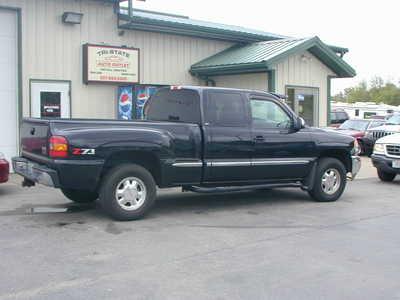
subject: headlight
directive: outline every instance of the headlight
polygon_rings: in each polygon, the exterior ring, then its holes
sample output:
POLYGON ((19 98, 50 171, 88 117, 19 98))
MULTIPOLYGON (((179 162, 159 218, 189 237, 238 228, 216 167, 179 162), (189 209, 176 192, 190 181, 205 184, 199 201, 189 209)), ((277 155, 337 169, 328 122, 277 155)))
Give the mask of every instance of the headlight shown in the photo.
POLYGON ((381 143, 375 143, 373 153, 376 154, 384 154, 385 152, 385 145, 381 143))

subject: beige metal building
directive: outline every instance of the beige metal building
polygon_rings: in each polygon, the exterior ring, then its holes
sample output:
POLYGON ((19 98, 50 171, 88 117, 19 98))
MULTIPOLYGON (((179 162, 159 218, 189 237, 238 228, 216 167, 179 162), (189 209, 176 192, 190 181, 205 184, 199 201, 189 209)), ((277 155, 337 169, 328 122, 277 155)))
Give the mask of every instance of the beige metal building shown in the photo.
POLYGON ((337 77, 352 77, 356 73, 342 58, 348 49, 326 45, 317 37, 298 39, 241 27, 194 20, 187 17, 139 10, 129 10, 116 0, 0 0, 0 126, 2 134, 0 149, 8 158, 18 152, 18 125, 23 116, 42 117, 89 118, 126 118, 128 114, 139 117, 140 107, 150 94, 160 86, 177 85, 211 85, 265 90, 287 95, 289 104, 312 125, 322 126, 327 124, 329 112, 330 79, 337 77), (129 111, 129 94, 133 100, 133 110, 129 111), (126 91, 132 91, 124 98, 126 91))

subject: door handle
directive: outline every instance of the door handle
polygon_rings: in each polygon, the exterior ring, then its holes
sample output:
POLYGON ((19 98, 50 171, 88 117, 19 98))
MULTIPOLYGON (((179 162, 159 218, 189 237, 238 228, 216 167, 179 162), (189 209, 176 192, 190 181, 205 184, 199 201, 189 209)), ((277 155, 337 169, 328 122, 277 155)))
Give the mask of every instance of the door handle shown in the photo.
POLYGON ((256 142, 263 142, 265 140, 264 136, 259 136, 261 135, 257 136, 254 138, 255 143, 256 142))

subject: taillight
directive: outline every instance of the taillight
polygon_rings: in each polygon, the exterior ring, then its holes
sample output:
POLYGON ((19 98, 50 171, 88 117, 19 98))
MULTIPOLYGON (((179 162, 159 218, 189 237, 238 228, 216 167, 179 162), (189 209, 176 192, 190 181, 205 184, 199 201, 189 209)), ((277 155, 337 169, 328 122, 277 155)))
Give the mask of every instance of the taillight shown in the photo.
POLYGON ((66 138, 62 136, 51 136, 49 139, 49 156, 53 158, 64 158, 68 157, 68 142, 66 138))

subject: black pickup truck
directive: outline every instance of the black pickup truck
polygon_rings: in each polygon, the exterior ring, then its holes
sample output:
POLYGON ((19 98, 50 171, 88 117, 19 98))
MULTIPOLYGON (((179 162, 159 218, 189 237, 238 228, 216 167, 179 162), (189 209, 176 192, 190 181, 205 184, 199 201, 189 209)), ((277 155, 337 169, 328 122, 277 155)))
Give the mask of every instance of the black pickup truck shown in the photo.
POLYGON ((141 217, 150 209, 156 198, 156 188, 181 187, 186 191, 210 193, 281 187, 298 187, 306 191, 317 201, 335 201, 342 195, 348 176, 354 177, 360 169, 360 160, 356 155, 356 146, 353 138, 305 126, 303 121, 292 110, 273 94, 257 91, 203 87, 178 87, 162 88, 150 98, 145 108, 146 121, 85 120, 75 119, 23 119, 21 131, 21 156, 13 158, 13 169, 24 178, 23 186, 32 186, 37 183, 61 189, 65 196, 75 202, 90 202, 99 198, 101 205, 109 215, 118 220, 133 220, 141 217))

